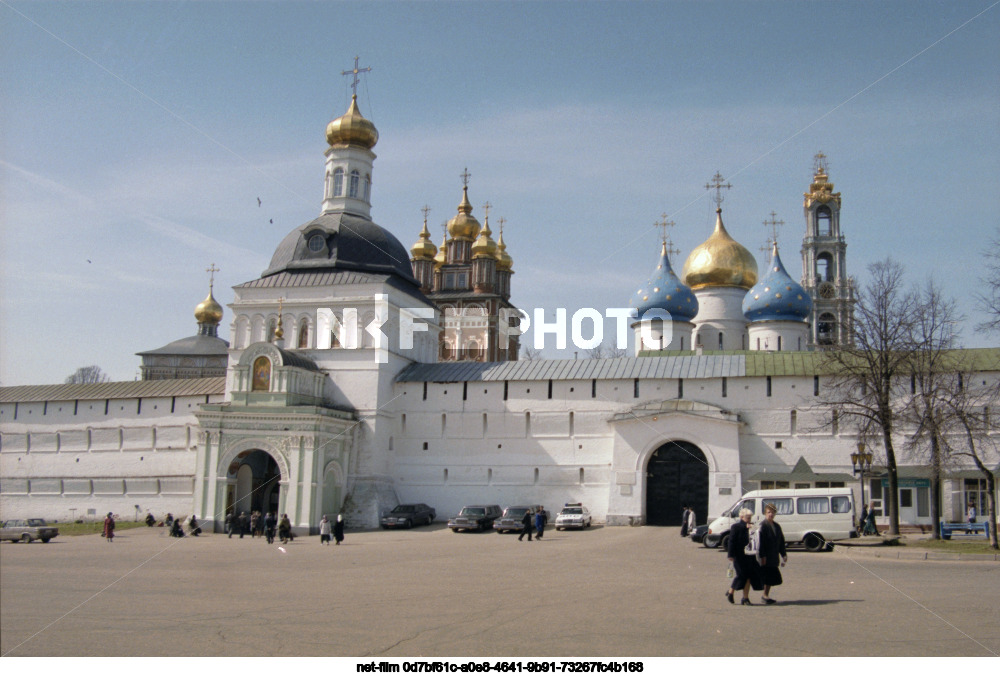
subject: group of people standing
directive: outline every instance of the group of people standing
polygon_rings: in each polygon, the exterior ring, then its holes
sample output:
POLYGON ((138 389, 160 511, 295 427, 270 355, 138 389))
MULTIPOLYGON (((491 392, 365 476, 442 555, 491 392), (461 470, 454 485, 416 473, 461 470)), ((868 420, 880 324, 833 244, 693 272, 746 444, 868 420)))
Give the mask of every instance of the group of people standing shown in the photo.
POLYGON ((771 588, 783 583, 780 567, 788 561, 782 528, 774 519, 777 510, 773 504, 766 504, 764 508, 765 519, 753 531, 751 524, 753 512, 745 507, 738 512, 740 520, 731 526, 728 543, 728 557, 734 572, 732 582, 725 594, 729 603, 735 604, 734 593, 742 589, 742 605, 753 605, 749 598, 750 589, 757 591, 763 590, 762 601, 769 606, 777 602, 770 597, 771 588), (755 543, 756 548, 750 546, 755 543))
POLYGON ((287 542, 294 537, 291 530, 291 524, 287 514, 282 514, 279 520, 274 512, 269 512, 265 515, 258 511, 253 511, 249 514, 244 511, 237 516, 234 512, 228 512, 225 517, 224 528, 229 538, 238 533, 241 540, 248 533, 252 538, 263 537, 268 544, 273 544, 276 534, 283 544, 287 542))
POLYGON ((319 524, 320 538, 320 543, 329 545, 332 536, 336 545, 340 545, 344 538, 344 524, 342 515, 338 514, 335 522, 330 522, 326 514, 324 514, 319 524))
POLYGON ((544 509, 539 508, 534 514, 529 507, 522 518, 522 530, 518 538, 519 542, 526 535, 530 543, 533 532, 538 540, 542 539, 545 527, 547 523, 547 516, 544 509))
POLYGON ((696 527, 696 518, 694 510, 688 505, 684 505, 682 515, 682 521, 680 533, 681 537, 686 537, 694 531, 696 527))

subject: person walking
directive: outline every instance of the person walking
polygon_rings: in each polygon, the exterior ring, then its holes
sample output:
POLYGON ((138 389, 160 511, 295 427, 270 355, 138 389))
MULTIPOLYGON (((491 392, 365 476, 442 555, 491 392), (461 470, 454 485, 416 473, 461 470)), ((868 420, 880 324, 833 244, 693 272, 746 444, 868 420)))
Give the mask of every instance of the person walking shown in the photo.
POLYGON ((686 504, 683 508, 682 517, 682 522, 680 532, 680 537, 686 537, 688 534, 688 524, 690 512, 689 508, 686 504))
POLYGON ((233 529, 233 515, 232 511, 228 511, 226 515, 224 525, 224 529, 230 539, 232 537, 233 529))
POLYGON ((521 541, 524 536, 527 535, 528 541, 532 541, 532 523, 533 521, 531 509, 529 507, 522 518, 522 531, 518 537, 518 541, 521 541))
POLYGON ((268 512, 264 520, 265 524, 265 529, 264 533, 267 544, 273 544, 275 537, 275 533, 277 521, 273 512, 268 512))
POLYGON ((114 537, 115 523, 112 512, 109 512, 104 520, 103 529, 103 535, 110 544, 112 542, 114 537))
POLYGON ((282 543, 283 544, 287 544, 291 530, 291 524, 287 514, 283 514, 278 524, 278 536, 282 543))
POLYGON ((693 509, 689 507, 688 511, 687 520, 687 534, 689 535, 693 534, 693 533, 696 528, 696 518, 695 513, 693 509))
POLYGON ((331 540, 332 528, 332 524, 324 513, 319 525, 320 539, 320 543, 323 544, 329 545, 331 540))
MULTIPOLYGON (((970 501, 967 512, 967 520, 970 525, 974 524, 976 519, 977 513, 976 508, 974 502, 970 501)), ((967 529, 965 534, 970 534, 973 532, 969 529, 967 529)))
POLYGON ((745 553, 745 549, 749 542, 749 526, 753 513, 750 509, 742 508, 739 512, 739 519, 730 529, 728 544, 728 558, 734 567, 735 573, 731 586, 726 592, 727 601, 734 604, 734 590, 742 589, 742 605, 753 605, 748 598, 751 587, 755 590, 761 590, 763 586, 760 581, 759 570, 755 557, 745 553))
POLYGON ((764 586, 762 600, 767 606, 777 602, 769 596, 771 588, 782 584, 782 578, 779 566, 783 567, 787 561, 787 553, 785 547, 785 541, 781 527, 774 519, 776 512, 775 506, 769 503, 765 505, 765 519, 760 526, 760 546, 759 557, 762 581, 764 586))
POLYGON ((336 545, 340 545, 344 538, 344 524, 342 514, 338 514, 337 519, 333 527, 333 534, 336 545))
POLYGON ((879 536, 875 521, 875 511, 873 503, 869 503, 867 516, 865 522, 863 535, 872 535, 879 536))
POLYGON ((858 530, 861 535, 865 534, 866 523, 868 514, 868 507, 866 503, 862 508, 859 521, 859 525, 858 530))
POLYGON ((251 538, 255 538, 258 534, 258 527, 260 515, 258 511, 252 511, 250 517, 250 530, 251 538))
POLYGON ((539 541, 542 539, 546 523, 546 516, 543 508, 539 508, 536 513, 534 519, 534 523, 536 531, 536 537, 539 541))
POLYGON ((243 539, 244 535, 248 532, 249 524, 249 518, 245 511, 242 511, 239 518, 240 535, 240 539, 243 539))

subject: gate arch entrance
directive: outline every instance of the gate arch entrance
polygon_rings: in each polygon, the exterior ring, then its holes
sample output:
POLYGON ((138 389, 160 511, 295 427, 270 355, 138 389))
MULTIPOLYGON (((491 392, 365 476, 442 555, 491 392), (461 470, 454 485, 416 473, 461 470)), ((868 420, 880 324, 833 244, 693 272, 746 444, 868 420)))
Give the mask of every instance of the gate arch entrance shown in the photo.
POLYGON ((680 526, 683 508, 687 505, 694 509, 698 522, 706 522, 708 507, 709 471, 706 456, 696 445, 684 441, 670 441, 657 448, 651 455, 646 466, 646 524, 660 526, 680 526))
POLYGON ((268 512, 279 513, 280 497, 280 470, 276 461, 270 454, 262 450, 248 450, 239 453, 229 466, 227 476, 229 487, 227 498, 226 512, 231 511, 238 515, 242 512, 249 514, 256 511, 266 514, 268 512))

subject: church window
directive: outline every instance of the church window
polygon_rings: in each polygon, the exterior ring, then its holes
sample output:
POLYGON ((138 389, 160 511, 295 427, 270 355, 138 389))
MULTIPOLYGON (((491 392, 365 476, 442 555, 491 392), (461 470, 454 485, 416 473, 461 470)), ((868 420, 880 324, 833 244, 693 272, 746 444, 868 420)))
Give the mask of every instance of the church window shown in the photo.
MULTIPOLYGON (((423 392, 422 399, 426 401, 427 397, 428 386, 426 380, 423 384, 423 392)), ((405 417, 404 415, 404 419, 405 421, 405 417)))
POLYGON ((813 396, 819 396, 819 376, 814 376, 813 381, 813 396))
POLYGON ((637 377, 635 380, 634 378, 633 389, 633 397, 638 399, 640 394, 639 389, 639 380, 637 377))
POLYGON ((683 351, 684 349, 684 338, 682 335, 680 338, 680 345, 679 349, 683 351))
POLYGON ((441 434, 443 437, 446 433, 446 429, 447 423, 446 414, 442 413, 441 418, 441 434))
POLYGON ((766 376, 766 396, 772 396, 772 376, 766 376))
POLYGON ((300 324, 299 328, 298 343, 298 348, 303 349, 309 347, 309 324, 307 319, 303 319, 300 324))
POLYGON ((482 430, 484 438, 487 436, 488 428, 488 414, 483 412, 482 423, 482 430))
POLYGON ((467 400, 468 390, 468 382, 463 382, 463 391, 462 400, 465 401, 467 400))
POLYGON ((679 399, 683 398, 683 379, 681 378, 682 379, 678 379, 678 391, 677 398, 679 399))
POLYGON ((330 198, 332 195, 332 176, 330 172, 327 172, 325 180, 324 191, 325 197, 330 198))
POLYGON ((817 257, 816 262, 816 273, 817 281, 833 281, 834 275, 834 267, 833 260, 830 254, 824 252, 817 257))
POLYGON ((371 176, 367 173, 364 178, 363 193, 363 197, 366 202, 370 202, 371 182, 371 176))
POLYGON ((405 436, 406 432, 406 414, 404 413, 402 414, 401 415, 401 434, 405 436))
POLYGON ((253 363, 252 370, 252 380, 251 391, 270 391, 271 369, 271 362, 267 357, 261 356, 256 359, 253 363))
POLYGON ((829 236, 831 233, 831 212, 830 208, 824 205, 819 207, 816 211, 817 225, 817 231, 819 236, 829 236))
POLYGON ((836 319, 834 315, 830 313, 823 313, 819 318, 817 325, 817 342, 822 345, 830 345, 834 344, 836 336, 836 319))
POLYGON ((526 436, 530 436, 531 432, 531 421, 530 412, 525 412, 525 432, 526 436))
POLYGON ((723 349, 723 334, 724 333, 720 332, 718 338, 718 349, 721 350, 723 349))
POLYGON ((574 412, 569 412, 569 436, 574 436, 574 412))
MULTIPOLYGON (((429 443, 425 441, 425 442, 422 443, 422 450, 429 450, 429 443)), ((447 470, 445 470, 445 478, 447 478, 447 470)))
POLYGON ((508 381, 504 381, 503 398, 504 401, 507 401, 508 397, 508 387, 509 385, 508 381))
POLYGON ((585 479, 584 468, 580 468, 579 471, 579 482, 581 485, 585 483, 585 479))
POLYGON ((596 379, 592 379, 591 388, 591 396, 592 398, 596 398, 597 394, 597 381, 596 379))
POLYGON ((778 352, 782 350, 782 337, 778 336, 777 348, 778 352))
POLYGON ((550 378, 548 381, 547 399, 552 399, 553 389, 553 382, 550 378))
POLYGON ((790 413, 790 430, 792 435, 796 434, 797 430, 797 411, 793 409, 790 413))
POLYGON ((334 171, 333 178, 333 197, 339 197, 343 195, 343 190, 344 172, 342 168, 338 168, 334 171))
POLYGON ((797 343, 797 349, 798 351, 802 351, 802 338, 798 336, 797 343))
POLYGON ((353 170, 350 175, 349 194, 350 198, 357 198, 359 190, 360 175, 357 170, 353 170))
POLYGON ((724 398, 728 397, 727 396, 727 378, 722 376, 721 381, 722 390, 721 395, 724 398))

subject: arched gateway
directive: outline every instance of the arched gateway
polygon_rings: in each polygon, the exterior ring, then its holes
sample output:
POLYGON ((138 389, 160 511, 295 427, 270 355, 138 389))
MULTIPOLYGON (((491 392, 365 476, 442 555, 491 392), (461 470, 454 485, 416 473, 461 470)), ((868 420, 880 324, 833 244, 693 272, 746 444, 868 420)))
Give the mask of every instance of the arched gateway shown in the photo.
POLYGON ((668 441, 652 453, 646 467, 646 523, 650 525, 667 526, 680 526, 683 507, 689 504, 694 510, 699 522, 706 522, 708 507, 709 469, 705 454, 696 446, 686 441, 668 441))
POLYGON ((237 515, 243 512, 250 513, 256 511, 265 514, 269 512, 277 514, 280 510, 280 483, 281 475, 276 461, 270 454, 262 450, 247 450, 238 454, 228 467, 227 480, 226 513, 232 512, 237 515))

